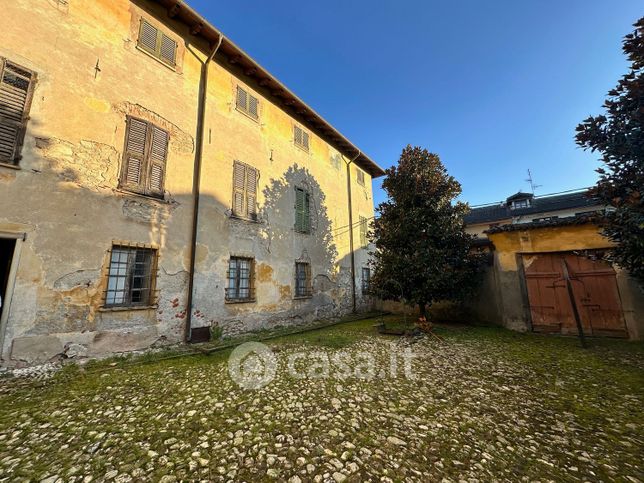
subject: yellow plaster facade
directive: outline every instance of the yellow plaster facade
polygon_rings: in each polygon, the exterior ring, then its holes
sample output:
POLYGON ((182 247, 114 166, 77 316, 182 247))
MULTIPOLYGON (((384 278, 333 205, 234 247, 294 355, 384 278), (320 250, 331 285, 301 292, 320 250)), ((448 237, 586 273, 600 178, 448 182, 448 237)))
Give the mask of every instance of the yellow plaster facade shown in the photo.
MULTIPOLYGON (((47 0, 16 0, 3 5, 3 16, 12 20, 0 30, 0 56, 35 72, 37 77, 19 166, 0 165, 0 235, 25 236, 16 242, 11 298, 4 304, 2 358, 8 364, 39 362, 66 350, 70 344, 81 345, 89 356, 144 348, 153 344, 182 341, 186 310, 193 199, 192 193, 199 92, 203 65, 211 46, 189 32, 189 27, 168 18, 167 11, 156 2, 141 0, 70 0, 66 6, 47 0), (119 188, 127 116, 137 117, 169 132, 164 199, 154 199, 119 188), (154 305, 127 311, 104 308, 110 249, 116 240, 157 248, 156 296, 154 305), (164 64, 137 46, 141 17, 177 42, 176 68, 164 64)), ((366 171, 364 187, 356 181, 357 165, 350 165, 353 227, 349 227, 347 166, 353 153, 343 152, 300 119, 294 117, 225 58, 217 55, 210 65, 205 116, 193 311, 195 326, 219 325, 225 334, 336 316, 351 310, 350 232, 354 235, 355 281, 359 309, 370 303, 360 295, 360 274, 368 259, 367 250, 359 248, 359 217, 373 218, 371 179, 366 171), (254 222, 231 217, 233 161, 241 161, 260 171, 257 195, 258 220, 254 222), (230 304, 224 300, 228 261, 234 254, 254 259, 256 298, 254 303, 230 304), (305 187, 311 194, 311 234, 294 231, 295 186, 305 187), (314 296, 304 299, 293 298, 295 260, 310 262, 314 296), (257 121, 236 109, 235 97, 238 84, 260 100, 257 121), (310 136, 308 152, 294 144, 294 125, 302 127, 310 136)))

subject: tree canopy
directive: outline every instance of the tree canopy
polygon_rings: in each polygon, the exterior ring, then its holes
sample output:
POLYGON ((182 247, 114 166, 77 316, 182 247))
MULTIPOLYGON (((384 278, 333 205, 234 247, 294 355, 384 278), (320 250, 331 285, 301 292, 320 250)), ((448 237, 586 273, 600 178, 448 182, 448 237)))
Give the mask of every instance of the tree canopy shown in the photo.
POLYGON ((372 291, 382 299, 403 301, 411 305, 418 305, 423 316, 426 307, 439 300, 458 300, 474 288, 478 281, 477 273, 481 264, 482 256, 471 251, 473 237, 465 233, 464 216, 468 210, 467 205, 454 199, 461 193, 461 186, 447 171, 437 155, 419 147, 407 146, 403 151, 397 165, 387 169, 383 187, 388 196, 387 200, 379 204, 371 235, 375 248, 373 263, 374 275, 371 281, 372 291))
POLYGON ((644 99, 644 17, 634 23, 635 31, 624 38, 623 50, 631 64, 629 72, 620 79, 616 87, 610 91, 604 104, 605 114, 587 118, 576 129, 576 142, 583 148, 600 153, 604 166, 597 170, 600 176, 599 180, 593 191, 594 195, 608 205, 612 205, 616 210, 605 213, 602 222, 603 234, 616 243, 610 257, 619 265, 627 269, 644 284, 644 99))

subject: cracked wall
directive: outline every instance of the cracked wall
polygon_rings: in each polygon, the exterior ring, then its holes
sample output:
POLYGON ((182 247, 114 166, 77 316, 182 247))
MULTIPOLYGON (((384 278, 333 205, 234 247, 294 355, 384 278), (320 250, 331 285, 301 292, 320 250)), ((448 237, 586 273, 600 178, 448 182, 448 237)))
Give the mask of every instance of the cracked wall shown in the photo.
MULTIPOLYGON (((17 0, 5 6, 5 15, 13 19, 12 27, 0 29, 0 55, 37 72, 38 76, 19 170, 0 166, 0 233, 25 233, 2 351, 3 364, 38 363, 65 352, 91 357, 182 341, 186 315, 194 153, 200 70, 207 48, 181 26, 167 32, 179 41, 178 68, 174 71, 136 48, 137 24, 142 15, 163 27, 167 13, 149 2, 124 0, 87 2, 70 0, 67 11, 52 9, 47 1, 17 0), (170 132, 164 200, 157 200, 124 191, 118 188, 127 114, 149 121, 170 132), (109 250, 115 241, 144 244, 158 248, 157 306, 138 310, 112 310, 103 308, 109 250), (56 56, 51 55, 50 45, 56 45, 56 56), (24 37, 26 27, 33 35, 24 37)), ((217 325, 227 334, 339 316, 351 310, 346 158, 312 132, 309 153, 292 144, 293 119, 253 87, 244 83, 244 76, 231 65, 217 60, 211 64, 207 112, 193 320, 195 326, 217 325), (243 161, 260 169, 259 222, 244 222, 230 217, 233 160, 243 161), (257 302, 250 304, 228 304, 223 300, 228 258, 238 253, 256 260, 257 302), (312 234, 304 235, 294 232, 294 184, 303 185, 312 191, 312 234), (311 260, 315 294, 307 300, 293 299, 294 264, 297 259, 311 260), (259 123, 235 110, 234 92, 239 83, 260 99, 259 123)), ((355 167, 351 167, 355 219, 374 216, 369 175, 365 188, 355 183, 355 167)), ((355 252, 357 277, 368 260, 365 249, 355 252)), ((359 295, 360 279, 356 278, 360 308, 367 308, 370 302, 359 295)), ((359 229, 354 227, 354 239, 359 241, 359 229)))

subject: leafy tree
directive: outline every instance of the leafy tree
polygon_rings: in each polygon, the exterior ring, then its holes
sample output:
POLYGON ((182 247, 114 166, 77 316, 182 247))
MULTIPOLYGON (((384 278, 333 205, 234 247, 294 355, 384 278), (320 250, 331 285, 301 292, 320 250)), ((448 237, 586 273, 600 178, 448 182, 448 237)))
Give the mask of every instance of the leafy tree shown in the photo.
POLYGON ((389 167, 383 186, 388 196, 387 201, 379 204, 370 236, 375 246, 373 265, 374 273, 370 286, 373 293, 383 299, 401 301, 411 305, 418 305, 422 316, 426 316, 426 308, 438 300, 457 300, 474 288, 478 280, 477 273, 483 257, 470 251, 473 237, 465 233, 463 217, 469 209, 465 203, 453 201, 461 192, 461 185, 446 170, 437 155, 419 147, 407 146, 402 153, 397 166, 389 167))
POLYGON ((576 141, 583 149, 600 152, 604 167, 597 169, 600 178, 592 193, 605 203, 613 206, 615 210, 604 215, 601 221, 604 234, 618 245, 611 251, 610 258, 629 271, 644 285, 644 77, 644 17, 634 23, 635 31, 624 38, 623 50, 631 63, 630 72, 622 77, 617 86, 610 91, 604 105, 606 114, 587 118, 576 129, 576 141))

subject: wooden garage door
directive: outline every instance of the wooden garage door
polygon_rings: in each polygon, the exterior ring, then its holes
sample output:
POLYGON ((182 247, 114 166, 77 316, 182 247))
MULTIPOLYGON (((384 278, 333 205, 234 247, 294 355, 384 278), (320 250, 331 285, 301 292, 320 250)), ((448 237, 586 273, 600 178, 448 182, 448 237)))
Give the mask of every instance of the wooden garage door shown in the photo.
POLYGON ((617 286, 615 272, 609 264, 601 260, 595 260, 569 253, 523 255, 527 288, 534 331, 567 334, 577 334, 577 329, 564 275, 564 261, 567 265, 575 299, 585 335, 628 337, 617 286))

